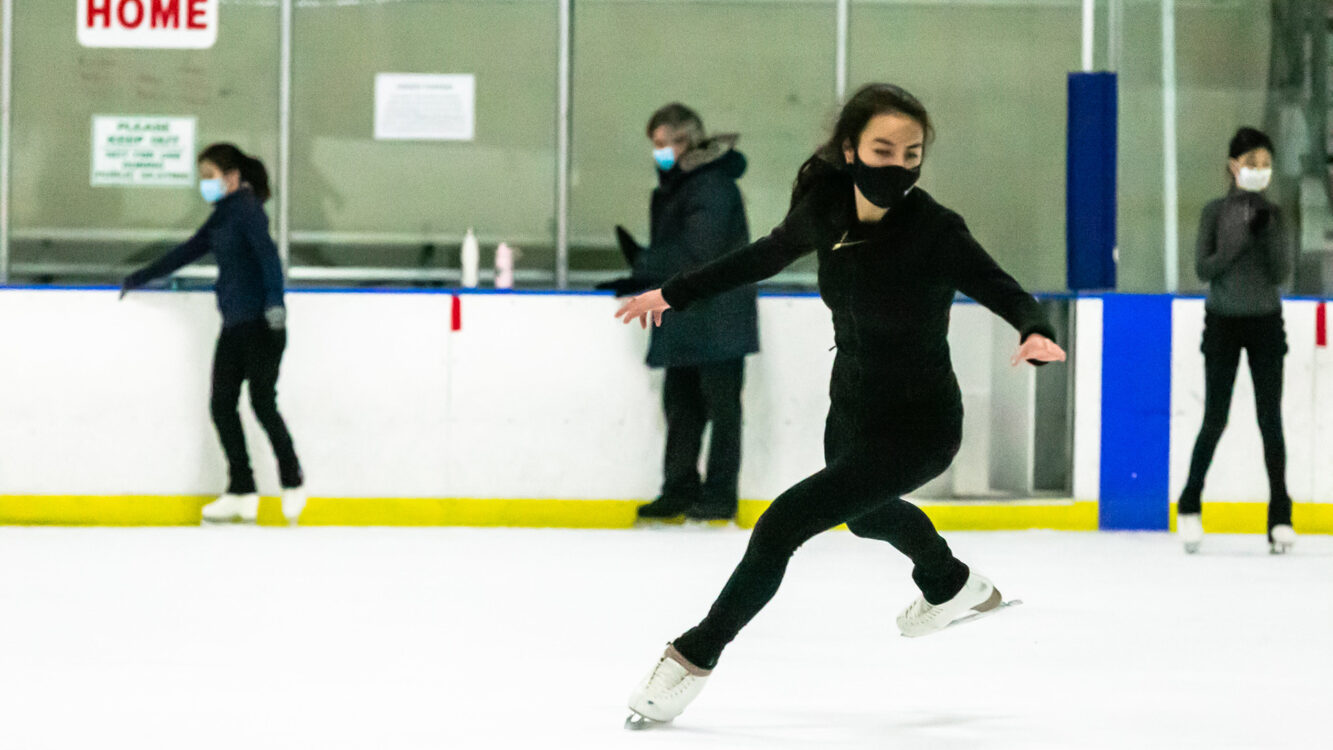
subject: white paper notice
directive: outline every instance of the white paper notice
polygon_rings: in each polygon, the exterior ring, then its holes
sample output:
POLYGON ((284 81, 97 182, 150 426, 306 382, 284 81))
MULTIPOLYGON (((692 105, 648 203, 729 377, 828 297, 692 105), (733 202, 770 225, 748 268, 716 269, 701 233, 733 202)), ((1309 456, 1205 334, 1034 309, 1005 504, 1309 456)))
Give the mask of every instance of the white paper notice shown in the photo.
POLYGON ((130 116, 93 116, 91 186, 190 187, 195 180, 194 158, 196 119, 191 117, 130 116))
POLYGON ((375 75, 375 140, 447 140, 470 141, 475 138, 475 75, 396 74, 385 73, 375 75))

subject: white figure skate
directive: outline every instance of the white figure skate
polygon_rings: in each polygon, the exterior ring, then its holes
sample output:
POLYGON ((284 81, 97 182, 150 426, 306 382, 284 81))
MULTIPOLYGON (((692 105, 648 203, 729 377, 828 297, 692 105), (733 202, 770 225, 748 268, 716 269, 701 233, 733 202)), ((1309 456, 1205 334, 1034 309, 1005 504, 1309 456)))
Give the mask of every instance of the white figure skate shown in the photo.
POLYGON ((307 497, 303 488, 285 488, 282 493, 281 502, 283 513, 289 524, 296 525, 307 503, 307 497))
POLYGON ((702 669, 692 664, 669 644, 657 665, 631 694, 627 705, 632 712, 625 722, 626 728, 636 730, 667 723, 676 718, 701 691, 711 670, 702 669))
POLYGON ((1201 514, 1195 513, 1179 514, 1177 518, 1177 534, 1184 547, 1185 553, 1192 554, 1197 552, 1200 547, 1204 534, 1201 518, 1201 514))
POLYGON ((1000 593, 987 578, 972 572, 963 588, 951 600, 934 606, 921 597, 911 604, 896 620, 903 637, 919 637, 935 633, 955 625, 973 621, 987 615, 996 613, 1004 608, 1021 604, 1021 600, 1004 601, 1000 593))
POLYGON ((227 493, 222 495, 216 500, 204 506, 202 510, 202 518, 205 522, 214 523, 252 523, 256 521, 258 513, 259 497, 257 493, 252 493, 240 495, 227 493))
POLYGON ((1270 552, 1273 554, 1285 554, 1291 551, 1298 537, 1290 525, 1276 525, 1269 533, 1270 552))

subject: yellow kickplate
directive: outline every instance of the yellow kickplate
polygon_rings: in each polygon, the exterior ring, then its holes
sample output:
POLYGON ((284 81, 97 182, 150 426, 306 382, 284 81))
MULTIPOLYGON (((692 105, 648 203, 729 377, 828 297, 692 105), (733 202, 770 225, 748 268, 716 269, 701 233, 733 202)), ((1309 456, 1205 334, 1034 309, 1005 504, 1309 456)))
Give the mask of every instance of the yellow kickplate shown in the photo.
MULTIPOLYGON (((1245 534, 1265 534, 1267 530, 1267 502, 1211 502, 1205 501, 1202 505, 1202 520, 1206 533, 1245 534)), ((1294 502, 1292 513, 1293 528, 1297 534, 1333 534, 1333 504, 1294 502)), ((1170 530, 1176 532, 1177 505, 1172 503, 1170 511, 1170 530)))
MULTIPOLYGON (((299 522, 303 526, 454 526, 613 529, 629 529, 636 525, 636 508, 645 501, 633 500, 476 499, 472 498, 311 498, 299 522)), ((214 498, 193 496, 80 496, 0 495, 0 525, 184 526, 200 524, 200 508, 214 498)), ((994 502, 922 502, 918 504, 941 531, 1043 529, 1073 531, 1095 531, 1098 527, 1098 506, 1095 501, 1040 501, 994 502)), ((1204 525, 1212 533, 1264 533, 1266 506, 1261 503, 1204 503, 1204 525)), ((1333 533, 1333 504, 1295 503, 1294 510, 1295 530, 1299 533, 1333 533)), ((769 501, 741 500, 736 525, 750 530, 770 505, 769 501)), ((260 503, 259 524, 275 526, 286 525, 278 497, 265 497, 260 503)), ((1171 529, 1175 529, 1175 507, 1171 508, 1171 529)), ((726 527, 726 522, 711 522, 701 525, 726 527)))

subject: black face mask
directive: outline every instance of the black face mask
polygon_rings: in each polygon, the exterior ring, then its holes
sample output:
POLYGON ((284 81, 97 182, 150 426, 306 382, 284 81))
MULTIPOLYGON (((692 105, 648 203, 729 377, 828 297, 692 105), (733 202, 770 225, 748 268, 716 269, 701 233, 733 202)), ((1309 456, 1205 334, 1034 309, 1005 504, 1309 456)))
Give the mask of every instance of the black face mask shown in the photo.
POLYGON ((901 200, 920 178, 920 166, 910 169, 895 165, 880 167, 870 167, 860 160, 859 154, 855 154, 852 170, 855 185, 871 203, 881 208, 891 209, 901 200))

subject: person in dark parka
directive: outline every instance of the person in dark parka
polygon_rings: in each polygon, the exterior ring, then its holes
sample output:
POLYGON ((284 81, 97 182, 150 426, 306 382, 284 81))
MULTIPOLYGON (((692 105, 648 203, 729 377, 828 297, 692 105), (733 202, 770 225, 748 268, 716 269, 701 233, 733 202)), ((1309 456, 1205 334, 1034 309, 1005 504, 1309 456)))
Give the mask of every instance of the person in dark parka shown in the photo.
MULTIPOLYGON (((657 519, 684 515, 697 520, 731 519, 736 515, 741 448, 741 398, 745 356, 758 351, 757 296, 755 284, 747 284, 698 304, 653 330, 646 363, 653 368, 665 368, 664 402, 667 430, 662 493, 657 500, 639 508, 640 518, 657 519), (712 423, 706 478, 701 481, 698 465, 704 427, 712 423)), ((653 143, 660 181, 651 198, 651 240, 647 248, 639 248, 623 228, 616 228, 633 271, 632 277, 603 285, 622 295, 656 286, 677 274, 705 264, 749 243, 749 233, 742 197, 736 182, 746 171, 746 158, 734 148, 738 137, 729 134, 706 138, 699 115, 681 104, 670 104, 655 112, 646 130, 653 143)))

